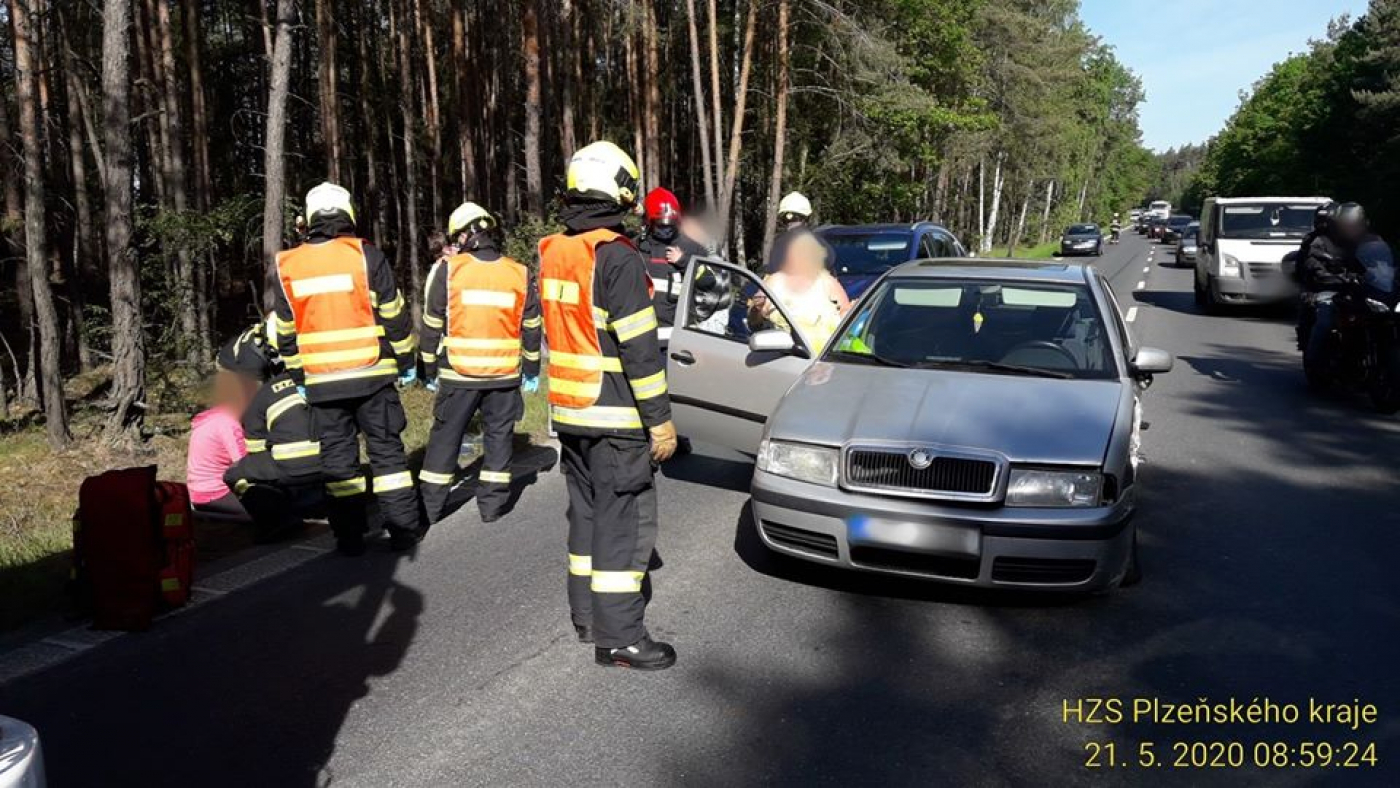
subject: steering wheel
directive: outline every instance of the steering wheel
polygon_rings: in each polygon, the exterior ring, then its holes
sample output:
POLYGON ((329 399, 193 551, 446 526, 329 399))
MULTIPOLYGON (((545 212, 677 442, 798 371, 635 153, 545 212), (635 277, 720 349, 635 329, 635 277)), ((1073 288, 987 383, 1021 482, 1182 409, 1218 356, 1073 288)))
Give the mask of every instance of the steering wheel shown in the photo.
POLYGON ((1002 358, 1002 362, 1020 352, 1034 350, 1040 350, 1051 351, 1061 356, 1067 362, 1070 369, 1079 369, 1079 362, 1069 350, 1051 341, 1045 340, 1032 340, 1018 344, 1005 353, 1002 358))

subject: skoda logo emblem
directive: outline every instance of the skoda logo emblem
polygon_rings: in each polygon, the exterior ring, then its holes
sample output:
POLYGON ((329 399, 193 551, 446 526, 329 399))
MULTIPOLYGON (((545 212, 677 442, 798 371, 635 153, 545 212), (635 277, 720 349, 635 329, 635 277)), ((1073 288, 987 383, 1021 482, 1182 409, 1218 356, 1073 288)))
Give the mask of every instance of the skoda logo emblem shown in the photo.
POLYGON ((935 458, 931 451, 924 449, 915 449, 908 454, 908 463, 916 470, 924 470, 930 467, 933 463, 935 458))

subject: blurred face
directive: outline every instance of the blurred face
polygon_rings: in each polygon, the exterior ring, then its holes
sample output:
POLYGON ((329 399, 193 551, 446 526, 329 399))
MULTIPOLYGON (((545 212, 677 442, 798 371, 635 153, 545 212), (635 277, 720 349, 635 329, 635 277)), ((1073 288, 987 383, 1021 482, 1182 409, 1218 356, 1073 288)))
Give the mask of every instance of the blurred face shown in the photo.
POLYGON ((1340 238, 1344 240, 1352 242, 1358 241, 1366 234, 1366 226, 1364 221, 1353 219, 1339 219, 1336 224, 1337 231, 1340 238))
POLYGON ((241 417, 259 386, 259 381, 225 370, 218 370, 214 380, 213 404, 226 410, 237 417, 241 417))
POLYGON ((805 278, 816 278, 825 268, 825 250, 817 239, 810 235, 802 235, 794 240, 788 247, 787 254, 782 267, 784 273, 805 278))

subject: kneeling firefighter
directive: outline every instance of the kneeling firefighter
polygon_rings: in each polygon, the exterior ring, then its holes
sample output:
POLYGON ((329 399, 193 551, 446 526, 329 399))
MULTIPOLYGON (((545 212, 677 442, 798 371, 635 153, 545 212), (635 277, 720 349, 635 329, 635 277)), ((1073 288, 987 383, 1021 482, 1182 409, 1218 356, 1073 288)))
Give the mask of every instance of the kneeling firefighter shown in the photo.
POLYGON ((420 354, 429 388, 437 390, 433 425, 419 479, 429 522, 436 522, 447 514, 448 495, 454 481, 462 438, 476 412, 482 413, 485 451, 476 494, 482 522, 492 522, 504 515, 509 499, 514 424, 524 415, 521 389, 536 391, 539 383, 541 321, 538 296, 525 266, 500 253, 500 228, 494 216, 470 201, 457 208, 448 221, 449 242, 460 251, 434 264, 428 277, 420 338, 420 354))
POLYGON ((594 642, 596 663, 651 670, 667 669, 676 661, 673 647, 650 639, 644 623, 647 573, 654 551, 658 525, 654 467, 675 453, 677 442, 671 414, 650 280, 643 257, 624 233, 623 220, 636 199, 639 171, 633 159, 611 142, 596 142, 577 151, 568 165, 564 231, 540 241, 540 291, 548 353, 550 412, 562 446, 562 464, 569 492, 568 591, 572 619, 581 642, 594 642))
POLYGON ((325 182, 306 194, 307 241, 276 256, 280 287, 274 291, 278 348, 288 369, 313 409, 330 503, 330 521, 342 554, 363 554, 368 523, 366 496, 372 484, 361 474, 359 436, 364 436, 373 473, 372 488, 385 519, 392 549, 409 549, 421 536, 419 501, 400 435, 408 424, 394 381, 410 386, 417 377, 410 315, 388 259, 376 247, 356 235, 354 210, 348 190, 325 182))

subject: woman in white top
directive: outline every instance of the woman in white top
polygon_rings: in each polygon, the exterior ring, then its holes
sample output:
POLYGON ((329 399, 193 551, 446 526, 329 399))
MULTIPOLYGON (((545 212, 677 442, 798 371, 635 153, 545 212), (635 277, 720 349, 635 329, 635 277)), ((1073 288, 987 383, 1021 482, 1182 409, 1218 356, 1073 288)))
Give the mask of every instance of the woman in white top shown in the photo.
POLYGON ((850 300, 838 280, 827 271, 825 266, 826 250, 817 238, 810 234, 801 234, 790 243, 780 269, 764 279, 765 286, 782 305, 783 310, 778 310, 761 294, 753 299, 752 308, 755 315, 771 320, 773 324, 783 328, 789 328, 783 312, 797 325, 803 335, 812 343, 814 352, 820 352, 833 334, 842 316, 850 307, 850 300))

